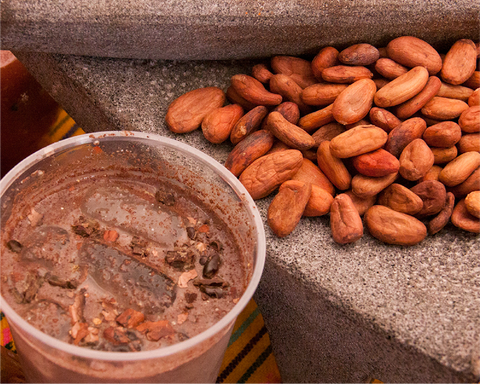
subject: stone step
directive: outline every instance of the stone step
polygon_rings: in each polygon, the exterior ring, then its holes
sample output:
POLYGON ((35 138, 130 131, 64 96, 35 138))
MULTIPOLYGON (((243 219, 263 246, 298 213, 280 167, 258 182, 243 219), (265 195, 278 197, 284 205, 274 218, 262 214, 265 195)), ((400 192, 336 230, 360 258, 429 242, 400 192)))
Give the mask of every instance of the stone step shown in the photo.
POLYGON ((99 2, 88 0, 38 0, 34 1, 14 0, 3 0, 1 16, 1 49, 109 57, 184 60, 214 60, 258 58, 276 54, 303 55, 317 53, 320 47, 331 45, 341 47, 356 42, 369 42, 378 46, 384 45, 393 37, 409 34, 432 41, 436 48, 451 44, 459 38, 479 39, 478 18, 480 8, 479 1, 465 0, 423 1, 411 0, 400 1, 392 0, 326 0, 320 1, 298 0, 280 0, 276 1, 254 0, 235 1, 229 0, 214 1, 210 0, 183 1, 163 0, 148 1, 115 0, 99 2))
MULTIPOLYGON (((413 247, 386 246, 367 234, 356 243, 345 246, 337 245, 331 238, 328 217, 304 218, 292 234, 282 239, 275 237, 266 223, 266 212, 272 197, 256 201, 264 219, 267 239, 267 262, 265 272, 255 297, 264 317, 284 382, 361 382, 373 377, 384 382, 473 382, 480 377, 480 238, 474 234, 463 232, 450 225, 442 232, 413 247)), ((167 129, 164 120, 169 103, 185 92, 199 87, 216 86, 226 90, 231 76, 237 73, 250 73, 251 66, 260 61, 198 61, 182 62, 99 58, 19 52, 14 52, 48 91, 87 132, 110 129, 152 132, 181 141, 205 152, 222 164, 233 146, 228 143, 213 145, 205 140, 200 130, 176 136, 167 129)))

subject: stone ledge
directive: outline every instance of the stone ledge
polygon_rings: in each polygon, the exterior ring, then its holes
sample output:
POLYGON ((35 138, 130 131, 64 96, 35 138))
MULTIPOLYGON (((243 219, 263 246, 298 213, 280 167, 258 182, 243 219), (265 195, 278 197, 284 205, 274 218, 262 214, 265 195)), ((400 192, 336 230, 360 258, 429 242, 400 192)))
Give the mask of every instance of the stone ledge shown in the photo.
MULTIPOLYGON (((264 218, 267 237, 267 267, 257 293, 256 298, 268 328, 281 373, 285 382, 312 381, 359 381, 369 375, 385 382, 472 382, 478 379, 474 363, 480 352, 480 238, 451 227, 413 247, 386 246, 366 234, 359 242, 341 247, 331 240, 328 218, 304 218, 292 234, 283 239, 276 238, 266 224, 266 213, 271 197, 256 202, 264 218)), ((175 135, 166 128, 164 119, 169 103, 189 89, 213 85, 226 89, 233 74, 248 73, 255 61, 176 62, 118 59, 105 59, 19 52, 14 52, 17 56, 51 94, 85 130, 124 129, 152 132, 178 140, 204 151, 222 164, 232 148, 231 144, 214 145, 207 142, 199 130, 185 135, 175 135)))
POLYGON ((298 1, 281 0, 274 2, 258 0, 236 1, 224 0, 220 1, 202 0, 183 2, 173 0, 157 1, 145 1, 117 0, 99 3, 88 0, 68 0, 60 2, 52 0, 25 1, 21 0, 3 0, 2 4, 1 23, 1 49, 109 57, 180 60, 215 60, 259 58, 277 54, 297 55, 314 54, 322 47, 328 45, 340 47, 359 42, 367 42, 380 46, 397 36, 410 34, 428 40, 437 48, 450 45, 460 37, 478 40, 480 32, 479 22, 480 2, 468 0, 423 1, 419 0, 393 1, 350 0, 298 1))

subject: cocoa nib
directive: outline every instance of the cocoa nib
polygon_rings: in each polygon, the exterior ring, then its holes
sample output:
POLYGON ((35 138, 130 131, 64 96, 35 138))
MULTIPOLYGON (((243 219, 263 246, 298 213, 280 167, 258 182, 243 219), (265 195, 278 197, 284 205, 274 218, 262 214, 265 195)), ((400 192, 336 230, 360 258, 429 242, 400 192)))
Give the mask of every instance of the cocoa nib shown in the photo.
POLYGON ((15 240, 11 240, 7 242, 7 248, 13 252, 17 253, 21 253, 20 252, 22 248, 22 244, 19 242, 15 240))
POLYGON ((196 299, 198 295, 195 293, 186 292, 184 295, 185 299, 185 301, 189 304, 193 303, 196 299))
POLYGON ((147 257, 148 255, 147 248, 148 244, 146 240, 144 240, 137 236, 134 236, 131 241, 130 246, 134 255, 139 255, 143 257, 147 257))
POLYGON ((24 297, 24 301, 25 303, 29 303, 32 301, 40 287, 41 287, 44 281, 44 279, 31 273, 30 272, 27 276, 27 288, 23 295, 24 297))
POLYGON ((219 268, 221 264, 221 260, 219 255, 218 254, 214 254, 211 256, 209 256, 204 265, 203 272, 203 277, 210 279, 217 273, 219 268))
POLYGON ((187 234, 190 239, 194 240, 196 236, 196 232, 194 227, 188 226, 190 227, 186 227, 187 234))
POLYGON ((70 281, 62 279, 56 276, 52 276, 47 279, 48 283, 53 286, 56 286, 67 289, 76 289, 76 285, 70 281))
POLYGON ((84 318, 85 298, 86 289, 81 289, 76 295, 74 300, 74 304, 70 306, 69 307, 69 313, 72 319, 72 324, 74 324, 78 322, 84 322, 84 318))
POLYGON ((89 237, 92 232, 87 230, 87 228, 82 225, 77 224, 72 226, 72 231, 76 234, 83 237, 89 237))
POLYGON ((216 251, 219 252, 223 249, 223 244, 218 240, 212 240, 209 245, 211 247, 216 251))
POLYGON ((183 271, 187 271, 193 269, 195 265, 195 253, 191 249, 185 248, 178 248, 171 251, 167 251, 165 258, 165 261, 174 268, 183 271))
POLYGON ((175 203, 175 197, 173 193, 164 190, 158 189, 155 195, 155 199, 159 202, 167 206, 173 206, 175 203))
POLYGON ((215 298, 221 298, 225 296, 225 291, 223 288, 217 287, 200 287, 200 290, 204 293, 210 297, 215 298))
POLYGON ((103 334, 105 339, 111 343, 117 345, 123 344, 127 344, 131 341, 124 330, 119 327, 109 327, 105 329, 103 334))
POLYGON ((139 325, 136 329, 140 332, 146 334, 146 338, 151 341, 157 341, 162 338, 167 337, 172 335, 176 332, 171 325, 168 320, 163 320, 155 322, 147 321, 139 325))
POLYGON ((103 335, 107 343, 102 343, 101 350, 106 350, 114 352, 136 352, 142 350, 142 341, 138 337, 134 331, 126 330, 121 327, 109 327, 104 330, 103 335))
POLYGON ((124 327, 127 328, 134 328, 144 321, 145 317, 143 313, 134 310, 130 308, 128 308, 128 309, 121 313, 115 320, 124 327))
POLYGON ((99 228, 99 224, 97 222, 91 221, 86 220, 83 216, 80 216, 78 222, 73 225, 72 226, 72 231, 76 234, 82 237, 89 237, 97 232, 99 228))
POLYGON ((86 323, 82 323, 78 322, 76 323, 75 323, 70 332, 71 335, 74 339, 74 344, 77 345, 79 344, 81 340, 85 338, 90 333, 88 329, 88 324, 86 323))
POLYGON ((196 279, 193 284, 198 287, 201 292, 213 298, 221 298, 226 295, 226 291, 228 287, 228 283, 221 279, 217 277, 218 278, 206 279, 196 279))
POLYGON ((41 223, 42 219, 43 219, 43 215, 39 213, 34 209, 32 208, 31 212, 27 216, 27 217, 29 220, 31 225, 35 227, 36 226, 41 223))
POLYGON ((18 270, 11 273, 9 278, 13 281, 13 286, 10 290, 10 292, 14 297, 15 301, 20 304, 30 303, 35 297, 38 291, 43 284, 45 279, 40 274, 37 270, 29 270, 26 266, 22 264, 18 270))
POLYGON ((119 235, 117 231, 113 230, 106 230, 103 235, 103 239, 107 242, 114 242, 118 239, 119 235))

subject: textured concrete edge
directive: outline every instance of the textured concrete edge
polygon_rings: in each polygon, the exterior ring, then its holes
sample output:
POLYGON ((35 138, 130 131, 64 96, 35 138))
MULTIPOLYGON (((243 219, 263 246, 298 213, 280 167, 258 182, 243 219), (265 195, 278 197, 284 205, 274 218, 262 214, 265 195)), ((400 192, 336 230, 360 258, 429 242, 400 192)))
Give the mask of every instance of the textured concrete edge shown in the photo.
MULTIPOLYGON (((444 23, 444 29, 435 28, 433 22, 427 22, 431 26, 423 29, 418 26, 376 26, 362 22, 359 32, 353 36, 346 30, 339 31, 337 26, 321 24, 310 28, 295 26, 280 27, 276 26, 266 27, 250 26, 239 31, 239 27, 213 27, 203 26, 195 28, 195 33, 190 32, 187 26, 163 25, 161 29, 156 26, 144 25, 137 29, 156 30, 155 34, 150 32, 133 38, 129 35, 125 35, 124 31, 132 27, 116 30, 96 25, 83 25, 82 30, 67 34, 62 26, 54 26, 51 31, 57 37, 50 42, 46 41, 44 36, 29 36, 26 40, 22 34, 2 32, 2 49, 103 57, 163 60, 218 60, 257 59, 274 55, 313 56, 324 46, 334 46, 342 49, 354 43, 369 43, 379 47, 386 45, 393 38, 404 35, 413 35, 430 42, 436 48, 440 50, 450 46, 457 40, 463 38, 478 40, 479 32, 478 24, 465 22, 458 28, 455 23, 444 23), (231 44, 231 36, 234 36, 235 44, 231 44), (109 36, 106 41, 102 36, 109 36)), ((37 25, 38 30, 46 27, 37 25)))
POLYGON ((236 8, 230 11, 212 5, 205 0, 203 5, 182 10, 163 10, 157 14, 148 7, 142 8, 142 2, 136 10, 101 9, 76 7, 76 2, 65 4, 65 9, 57 9, 46 0, 31 4, 14 0, 2 2, 1 41, 3 49, 106 57, 178 60, 224 60, 267 57, 276 54, 299 55, 312 55, 325 45, 342 47, 365 41, 380 47, 396 36, 411 34, 428 41, 438 49, 447 47, 460 38, 479 39, 480 33, 479 15, 480 9, 478 3, 465 1, 425 2, 414 1, 399 3, 383 2, 379 4, 359 0, 352 2, 343 0, 290 6, 286 3, 276 4, 274 8, 265 4, 233 4, 236 8), (245 14, 254 7, 262 8, 264 12, 245 14), (202 14, 202 7, 211 14, 202 14))
MULTIPOLYGON (((121 129, 112 125, 112 118, 105 115, 101 106, 94 103, 86 89, 79 84, 75 82, 60 69, 57 61, 51 54, 30 52, 21 52, 13 51, 14 55, 24 64, 27 69, 50 95, 53 99, 59 103, 62 107, 75 121, 80 127, 89 126, 91 131, 99 131, 121 129), (40 68, 49 68, 45 72, 40 68), (71 95, 75 95, 74 99, 71 95)), ((129 127, 125 127, 122 129, 129 129, 129 127)))
POLYGON ((328 292, 314 292, 286 270, 276 263, 268 255, 264 274, 254 297, 262 312, 282 378, 286 382, 369 382, 372 378, 386 382, 475 382, 479 379, 470 372, 458 372, 440 363, 413 346, 402 343, 378 327, 374 327, 359 314, 348 311, 331 302, 328 292), (276 302, 277 306, 270 306, 270 302, 276 302), (299 351, 306 352, 299 355, 299 351))

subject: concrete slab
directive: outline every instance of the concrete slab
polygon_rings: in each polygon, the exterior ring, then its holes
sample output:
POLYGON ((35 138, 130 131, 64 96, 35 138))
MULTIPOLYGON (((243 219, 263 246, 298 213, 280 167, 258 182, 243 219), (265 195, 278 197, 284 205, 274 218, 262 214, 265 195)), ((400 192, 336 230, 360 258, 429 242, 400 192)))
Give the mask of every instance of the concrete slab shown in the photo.
MULTIPOLYGON (((283 239, 276 238, 265 223, 267 236, 267 263, 265 273, 255 297, 263 315, 284 382, 360 382, 375 378, 384 382, 474 382, 480 378, 480 237, 449 226, 442 232, 413 247, 386 246, 367 234, 355 244, 340 247, 331 239, 328 218, 304 218, 292 234, 283 239)), ((173 62, 145 60, 112 59, 16 52, 19 58, 50 93, 85 130, 124 129, 152 132, 171 137, 200 149, 223 164, 232 146, 228 144, 214 145, 207 142, 199 130, 185 135, 174 135, 165 127, 164 118, 169 102, 190 89, 212 85, 226 89, 233 74, 248 73, 255 61, 173 62)), ((270 197, 258 201, 258 206, 265 219, 270 197)))
POLYGON ((294 55, 313 54, 326 45, 344 46, 356 42, 368 42, 380 46, 397 36, 411 34, 439 45, 451 44, 459 38, 478 39, 480 6, 478 1, 464 0, 423 1, 419 0, 331 0, 315 1, 305 0, 289 1, 245 0, 241 1, 223 0, 217 1, 205 0, 187 1, 165 0, 114 0, 98 2, 87 0, 1 0, 1 49, 110 57, 181 60, 186 59, 211 59, 216 60, 266 57, 278 53, 294 55))

